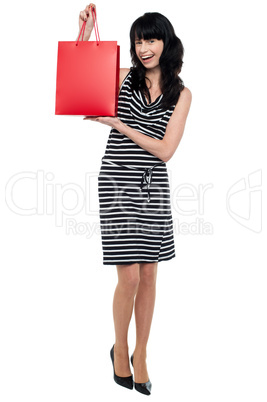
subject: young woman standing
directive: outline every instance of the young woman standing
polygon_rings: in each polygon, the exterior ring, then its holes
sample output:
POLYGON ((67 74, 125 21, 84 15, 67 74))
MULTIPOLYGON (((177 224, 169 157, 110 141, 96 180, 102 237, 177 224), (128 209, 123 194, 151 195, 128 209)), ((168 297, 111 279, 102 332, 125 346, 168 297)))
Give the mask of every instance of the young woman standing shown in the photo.
MULTIPOLYGON (((166 164, 174 154, 182 137, 192 98, 190 90, 184 86, 179 76, 183 62, 183 46, 168 19, 159 13, 146 13, 135 21, 130 29, 131 53, 133 66, 129 69, 120 69, 120 90, 118 104, 118 117, 110 117, 84 118, 110 126, 111 130, 101 165, 98 182, 103 259, 104 265, 117 265, 118 283, 114 294, 113 309, 115 332, 115 343, 110 352, 114 373, 114 380, 120 385, 132 389, 134 384, 136 390, 149 396, 152 391, 146 364, 147 346, 155 303, 158 262, 169 260, 175 257, 169 182, 166 164), (135 314, 136 330, 136 344, 134 352, 129 360, 128 341, 128 330, 133 310, 135 314), (130 367, 130 359, 134 369, 134 382, 130 367)), ((79 27, 86 21, 84 40, 89 40, 94 25, 92 12, 96 10, 95 4, 90 4, 79 14, 79 27)))

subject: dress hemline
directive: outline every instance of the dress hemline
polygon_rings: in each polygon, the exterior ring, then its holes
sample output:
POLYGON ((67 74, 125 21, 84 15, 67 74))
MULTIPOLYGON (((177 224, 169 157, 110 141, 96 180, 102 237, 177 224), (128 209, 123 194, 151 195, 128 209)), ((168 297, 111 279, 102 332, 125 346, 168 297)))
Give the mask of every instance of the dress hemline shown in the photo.
POLYGON ((167 258, 163 258, 156 260, 153 261, 149 260, 144 260, 140 261, 140 260, 135 261, 117 262, 103 262, 103 265, 131 265, 137 263, 139 264, 144 263, 154 263, 159 262, 168 261, 176 257, 176 255, 173 255, 167 258))

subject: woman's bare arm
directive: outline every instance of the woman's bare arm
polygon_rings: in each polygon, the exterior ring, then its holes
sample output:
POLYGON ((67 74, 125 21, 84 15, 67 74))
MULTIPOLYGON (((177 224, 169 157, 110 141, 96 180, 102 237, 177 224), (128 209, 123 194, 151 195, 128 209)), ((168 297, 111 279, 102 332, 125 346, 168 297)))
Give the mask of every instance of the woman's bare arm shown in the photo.
POLYGON ((160 159, 165 162, 169 161, 175 152, 181 140, 184 130, 192 99, 192 94, 188 88, 184 88, 180 95, 179 99, 172 115, 168 123, 165 134, 162 140, 154 139, 128 126, 117 118, 111 117, 100 117, 92 118, 87 117, 83 120, 89 120, 96 121, 114 128, 129 138, 142 148, 146 150, 160 159))

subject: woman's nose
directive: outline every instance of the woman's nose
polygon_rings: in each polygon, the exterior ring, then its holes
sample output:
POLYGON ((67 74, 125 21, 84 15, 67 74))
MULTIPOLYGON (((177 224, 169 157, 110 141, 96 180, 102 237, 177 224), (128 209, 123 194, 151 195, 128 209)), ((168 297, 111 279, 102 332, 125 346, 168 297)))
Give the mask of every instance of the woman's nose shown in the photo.
POLYGON ((147 45, 146 42, 142 42, 140 50, 141 53, 145 53, 147 49, 147 45))

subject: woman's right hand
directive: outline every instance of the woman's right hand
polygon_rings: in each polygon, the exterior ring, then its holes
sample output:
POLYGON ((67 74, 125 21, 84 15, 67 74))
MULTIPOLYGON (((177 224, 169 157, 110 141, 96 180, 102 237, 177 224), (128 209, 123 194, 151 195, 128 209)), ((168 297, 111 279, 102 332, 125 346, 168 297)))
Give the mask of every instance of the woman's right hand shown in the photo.
POLYGON ((91 3, 90 3, 84 10, 80 12, 79 17, 79 33, 81 29, 84 22, 85 20, 86 22, 86 23, 84 35, 84 41, 89 40, 90 36, 94 26, 94 22, 92 13, 92 9, 94 9, 96 14, 96 8, 95 4, 91 3))

